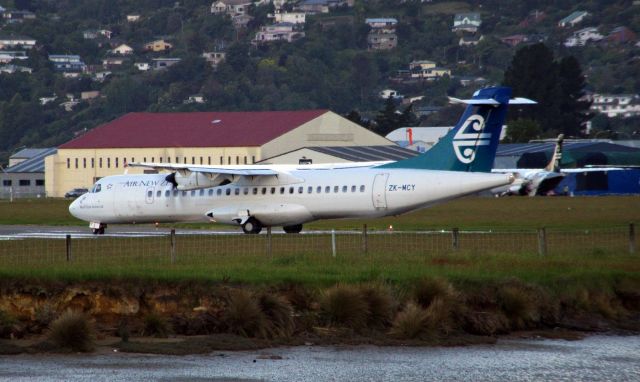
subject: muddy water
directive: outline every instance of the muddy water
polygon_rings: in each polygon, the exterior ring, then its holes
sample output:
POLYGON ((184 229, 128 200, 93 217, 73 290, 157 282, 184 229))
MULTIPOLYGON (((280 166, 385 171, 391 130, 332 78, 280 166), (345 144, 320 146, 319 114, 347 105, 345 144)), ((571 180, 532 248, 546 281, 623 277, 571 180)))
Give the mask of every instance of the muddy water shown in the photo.
POLYGON ((159 356, 116 353, 105 355, 78 355, 14 356, 0 357, 0 381, 120 381, 143 380, 176 381, 418 381, 433 380, 462 381, 604 381, 640 381, 640 337, 592 336, 580 341, 571 342, 562 340, 501 340, 495 345, 449 348, 360 347, 296 347, 247 352, 228 352, 194 356, 159 356))

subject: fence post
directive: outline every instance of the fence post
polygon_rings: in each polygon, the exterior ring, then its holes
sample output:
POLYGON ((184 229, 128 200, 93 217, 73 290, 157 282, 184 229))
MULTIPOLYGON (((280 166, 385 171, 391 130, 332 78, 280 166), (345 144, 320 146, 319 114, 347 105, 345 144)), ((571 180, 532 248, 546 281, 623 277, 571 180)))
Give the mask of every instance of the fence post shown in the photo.
POLYGON ((547 250, 546 229, 544 227, 538 229, 538 251, 539 255, 544 256, 546 256, 547 252, 547 250))
POLYGON ((272 257, 272 228, 273 227, 269 226, 267 228, 267 255, 270 257, 272 257))
POLYGON ((367 224, 365 224, 363 225, 362 234, 362 250, 364 254, 367 254, 368 250, 368 246, 367 239, 368 241, 367 234, 367 224))
POLYGON ((70 262, 72 260, 71 245, 71 236, 72 235, 68 234, 66 236, 66 258, 67 262, 70 262))
POLYGON ((170 236, 171 256, 171 264, 173 264, 175 263, 176 253, 176 240, 175 229, 171 229, 170 236))
POLYGON ((629 227, 629 253, 634 255, 635 251, 635 224, 630 222, 629 227))
POLYGON ((459 228, 452 228, 451 235, 452 233, 452 247, 454 251, 457 251, 459 248, 459 228))
POLYGON ((332 239, 332 256, 335 257, 336 257, 336 236, 335 229, 332 229, 331 237, 332 239))

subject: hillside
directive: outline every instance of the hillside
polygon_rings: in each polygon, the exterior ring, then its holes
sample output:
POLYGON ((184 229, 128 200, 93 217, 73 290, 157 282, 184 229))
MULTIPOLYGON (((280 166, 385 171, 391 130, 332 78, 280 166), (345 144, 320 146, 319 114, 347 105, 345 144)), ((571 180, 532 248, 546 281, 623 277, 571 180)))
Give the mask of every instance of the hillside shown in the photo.
MULTIPOLYGON (((306 21, 274 32, 266 27, 273 24, 274 5, 270 0, 250 4, 243 9, 216 10, 211 0, 81 0, 1 0, 0 50, 22 57, 11 60, 0 73, 0 163, 19 146, 54 146, 102 123, 131 111, 272 110, 327 108, 342 114, 355 110, 372 119, 385 105, 378 92, 391 88, 408 97, 424 97, 413 106, 444 106, 447 96, 468 96, 482 84, 499 84, 517 49, 529 43, 544 42, 557 57, 576 56, 587 78, 587 90, 599 93, 638 93, 640 86, 640 50, 635 37, 622 41, 612 41, 610 32, 621 26, 640 33, 640 5, 635 1, 531 1, 514 3, 499 1, 455 1, 327 0, 328 13, 314 13, 303 6, 307 3, 276 1, 282 13, 305 13, 306 21), (478 12, 482 20, 477 32, 452 31, 456 13, 478 12), (597 27, 603 38, 597 43, 588 39, 584 46, 565 46, 576 31, 590 26, 597 27), (575 11, 588 11, 588 16, 574 26, 558 27, 558 21, 575 11), (395 34, 397 46, 389 50, 373 48, 375 34, 383 39, 395 34), (409 68, 411 61, 427 60, 443 70, 437 73, 431 69, 409 68), (368 18, 394 18, 398 24, 381 27, 366 22, 368 18), (412 73, 420 73, 420 80, 411 80, 412 73), (259 32, 265 40, 254 41, 259 32)), ((624 129, 632 135, 636 120, 599 120, 603 130, 624 129)), ((431 121, 451 120, 446 108, 431 121)))

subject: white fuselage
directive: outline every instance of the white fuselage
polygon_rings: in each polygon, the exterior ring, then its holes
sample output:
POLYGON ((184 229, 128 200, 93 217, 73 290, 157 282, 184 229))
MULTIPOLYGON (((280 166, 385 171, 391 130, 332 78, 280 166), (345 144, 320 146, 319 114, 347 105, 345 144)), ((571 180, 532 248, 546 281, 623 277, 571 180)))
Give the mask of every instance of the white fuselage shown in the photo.
POLYGON ((511 175, 483 173, 366 167, 308 168, 304 166, 287 166, 280 170, 288 176, 244 177, 237 182, 221 186, 184 191, 177 190, 166 178, 166 174, 109 176, 99 180, 93 190, 79 198, 70 206, 70 212, 78 218, 95 223, 127 223, 206 221, 212 220, 227 224, 240 224, 250 215, 266 226, 282 226, 300 224, 319 219, 373 217, 399 214, 425 207, 439 202, 488 189, 509 184, 512 179, 511 175))

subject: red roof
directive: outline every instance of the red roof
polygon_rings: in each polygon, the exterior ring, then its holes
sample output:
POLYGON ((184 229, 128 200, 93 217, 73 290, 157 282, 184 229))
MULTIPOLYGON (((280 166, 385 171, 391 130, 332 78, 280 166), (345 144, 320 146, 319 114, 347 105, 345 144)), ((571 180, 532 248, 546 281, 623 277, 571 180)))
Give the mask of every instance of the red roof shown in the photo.
POLYGON ((85 134, 60 146, 61 149, 102 148, 198 147, 233 147, 260 146, 328 112, 328 110, 308 110, 304 111, 228 112, 142 113, 130 113, 91 130, 85 134))

